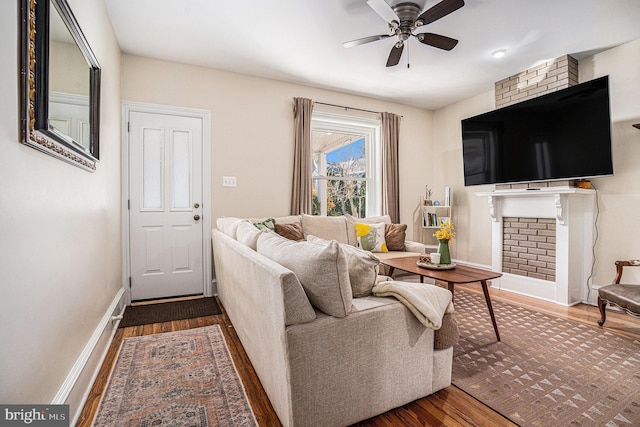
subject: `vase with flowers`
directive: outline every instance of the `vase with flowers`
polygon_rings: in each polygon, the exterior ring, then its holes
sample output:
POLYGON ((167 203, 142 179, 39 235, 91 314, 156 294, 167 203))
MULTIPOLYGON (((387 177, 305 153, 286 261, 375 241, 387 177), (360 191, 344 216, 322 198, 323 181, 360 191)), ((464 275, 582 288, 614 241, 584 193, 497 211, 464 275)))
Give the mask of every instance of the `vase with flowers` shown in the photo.
POLYGON ((448 220, 441 223, 439 229, 433 234, 438 240, 439 243, 438 248, 438 252, 440 255, 440 264, 451 264, 451 257, 449 247, 449 241, 455 237, 455 230, 452 221, 448 220))

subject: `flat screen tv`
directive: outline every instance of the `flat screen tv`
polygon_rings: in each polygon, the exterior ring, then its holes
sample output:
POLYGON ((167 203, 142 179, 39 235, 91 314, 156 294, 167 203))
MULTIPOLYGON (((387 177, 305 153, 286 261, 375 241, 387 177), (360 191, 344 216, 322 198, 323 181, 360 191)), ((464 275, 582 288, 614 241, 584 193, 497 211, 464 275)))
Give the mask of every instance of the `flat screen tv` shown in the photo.
POLYGON ((502 183, 515 183, 585 178, 613 175, 608 76, 600 78, 516 104, 473 117, 462 120, 463 157, 465 186, 502 183))

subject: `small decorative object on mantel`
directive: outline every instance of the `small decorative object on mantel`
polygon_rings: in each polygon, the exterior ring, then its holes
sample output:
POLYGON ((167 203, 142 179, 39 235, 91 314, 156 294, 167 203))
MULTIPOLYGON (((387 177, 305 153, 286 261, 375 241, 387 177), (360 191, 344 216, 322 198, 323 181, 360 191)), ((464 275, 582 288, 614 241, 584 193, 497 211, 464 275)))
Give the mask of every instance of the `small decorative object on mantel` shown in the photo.
POLYGON ((433 190, 429 189, 428 185, 425 185, 425 198, 423 201, 424 206, 432 206, 433 204, 432 199, 431 201, 432 191, 433 190))
POLYGON ((578 180, 576 184, 577 188, 586 189, 591 189, 591 182, 588 180, 578 180))
POLYGON ((442 223, 439 228, 433 235, 438 239, 439 244, 438 247, 438 252, 440 255, 440 264, 451 264, 451 259, 449 247, 449 241, 455 238, 455 232, 453 223, 449 220, 442 223))

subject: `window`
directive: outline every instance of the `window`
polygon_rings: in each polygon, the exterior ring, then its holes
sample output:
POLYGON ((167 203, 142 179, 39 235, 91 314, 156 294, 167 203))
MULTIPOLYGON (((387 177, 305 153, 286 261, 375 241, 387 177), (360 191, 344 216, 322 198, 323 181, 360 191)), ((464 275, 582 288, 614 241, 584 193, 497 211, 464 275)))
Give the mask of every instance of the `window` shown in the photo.
POLYGON ((313 214, 334 216, 348 214, 358 217, 379 215, 381 210, 380 153, 380 128, 379 121, 357 117, 352 117, 321 112, 314 112, 311 125, 313 205, 313 214))

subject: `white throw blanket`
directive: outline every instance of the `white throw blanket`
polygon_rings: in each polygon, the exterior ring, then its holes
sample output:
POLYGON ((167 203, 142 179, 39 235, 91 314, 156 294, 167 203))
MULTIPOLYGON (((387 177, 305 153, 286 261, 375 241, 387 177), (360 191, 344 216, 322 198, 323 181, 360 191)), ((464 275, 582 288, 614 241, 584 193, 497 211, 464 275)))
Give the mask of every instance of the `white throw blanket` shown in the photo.
POLYGON ((407 306, 420 322, 427 327, 437 330, 441 328, 442 324, 442 319, 445 313, 454 313, 454 307, 452 301, 452 295, 449 290, 433 285, 418 283, 390 281, 386 281, 376 284, 373 288, 373 294, 376 296, 390 296, 394 297, 407 306))

